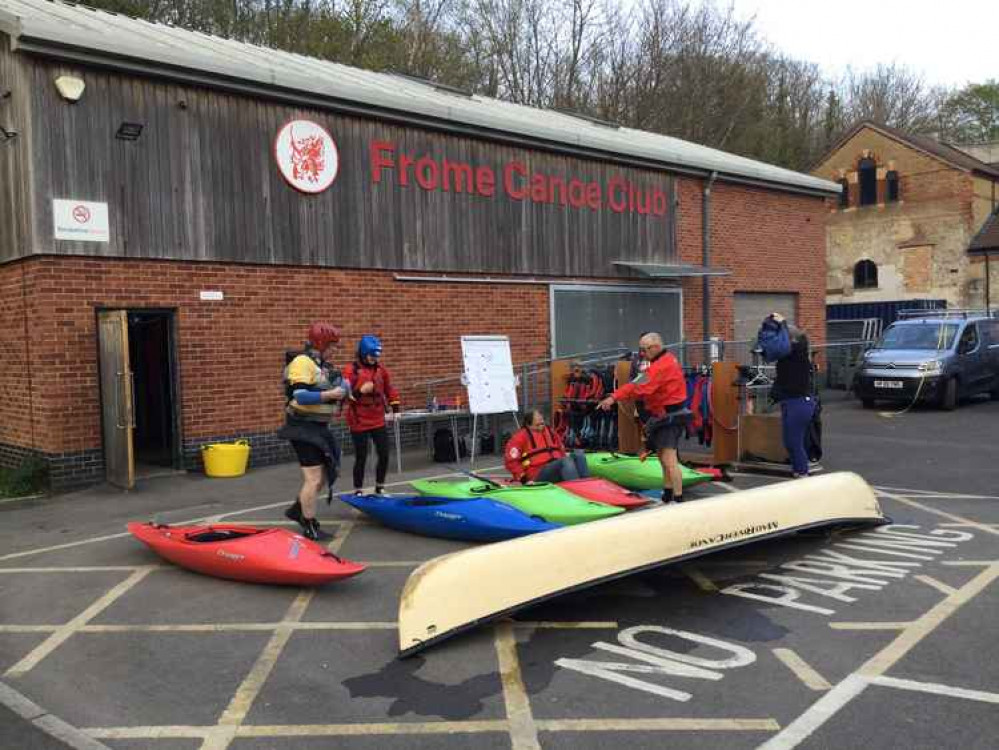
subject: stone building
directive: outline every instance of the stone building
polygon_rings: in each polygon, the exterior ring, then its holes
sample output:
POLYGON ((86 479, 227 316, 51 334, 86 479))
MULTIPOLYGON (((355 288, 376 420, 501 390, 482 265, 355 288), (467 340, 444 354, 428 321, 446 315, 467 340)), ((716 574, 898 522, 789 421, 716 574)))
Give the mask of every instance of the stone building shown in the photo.
MULTIPOLYGON (((865 120, 851 129, 819 162, 812 174, 837 182, 844 188, 838 202, 830 202, 827 226, 827 303, 860 303, 931 299, 946 300, 948 307, 980 307, 986 304, 985 265, 981 258, 968 255, 969 244, 999 202, 999 168, 930 137, 910 134, 865 120)), ((999 290, 999 264, 991 265, 991 291, 999 290)))

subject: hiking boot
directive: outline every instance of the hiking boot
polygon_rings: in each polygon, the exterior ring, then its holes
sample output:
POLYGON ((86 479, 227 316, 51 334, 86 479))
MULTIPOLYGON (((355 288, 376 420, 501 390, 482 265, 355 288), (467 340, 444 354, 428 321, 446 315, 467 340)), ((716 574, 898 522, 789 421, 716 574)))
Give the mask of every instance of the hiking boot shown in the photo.
POLYGON ((284 515, 290 520, 296 522, 304 527, 305 521, 302 511, 300 501, 296 499, 294 503, 284 511, 284 515))
POLYGON ((331 534, 322 530, 319 521, 315 518, 305 519, 303 526, 303 536, 314 541, 319 541, 328 540, 333 538, 331 534))

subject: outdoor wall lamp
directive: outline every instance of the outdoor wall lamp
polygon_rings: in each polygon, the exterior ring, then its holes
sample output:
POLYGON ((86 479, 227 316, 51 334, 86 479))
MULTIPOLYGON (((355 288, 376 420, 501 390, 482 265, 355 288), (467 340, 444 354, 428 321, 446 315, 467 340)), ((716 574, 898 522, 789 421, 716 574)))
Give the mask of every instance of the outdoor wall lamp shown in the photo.
POLYGON ((143 130, 144 126, 138 123, 122 122, 119 127, 116 133, 116 138, 123 140, 134 141, 138 140, 143 130))
POLYGON ((64 75, 56 78, 54 82, 58 92, 62 98, 71 103, 77 102, 82 96, 85 89, 85 83, 81 78, 74 76, 64 75))

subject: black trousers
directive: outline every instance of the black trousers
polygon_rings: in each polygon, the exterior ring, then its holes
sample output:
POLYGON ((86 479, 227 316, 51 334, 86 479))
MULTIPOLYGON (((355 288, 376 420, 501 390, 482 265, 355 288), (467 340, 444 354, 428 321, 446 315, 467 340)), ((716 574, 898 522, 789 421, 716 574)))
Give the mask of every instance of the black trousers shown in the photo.
POLYGON ((386 427, 382 427, 363 432, 351 433, 355 455, 353 469, 353 481, 355 490, 363 488, 368 449, 369 438, 374 443, 377 455, 376 472, 376 486, 384 486, 389 463, 389 441, 386 427))

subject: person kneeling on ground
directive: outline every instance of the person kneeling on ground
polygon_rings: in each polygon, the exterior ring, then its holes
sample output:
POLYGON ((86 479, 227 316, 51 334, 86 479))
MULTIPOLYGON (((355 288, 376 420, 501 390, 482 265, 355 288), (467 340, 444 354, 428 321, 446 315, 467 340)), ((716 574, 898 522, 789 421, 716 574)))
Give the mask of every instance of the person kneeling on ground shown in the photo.
POLYGON ((515 480, 524 483, 535 481, 542 482, 559 482, 588 477, 589 473, 583 451, 575 449, 570 456, 563 443, 556 433, 547 425, 541 412, 536 410, 525 412, 520 423, 524 426, 512 436, 504 448, 505 465, 515 480))
POLYGON ((332 498, 332 488, 338 474, 341 453, 338 442, 330 429, 330 423, 338 403, 348 396, 349 385, 329 362, 340 336, 338 329, 326 323, 316 322, 309 327, 307 343, 303 351, 291 360, 284 372, 287 399, 285 425, 277 432, 277 436, 289 440, 298 458, 303 476, 303 483, 296 500, 285 512, 286 517, 300 524, 306 537, 315 540, 328 536, 320 530, 320 525, 316 517, 316 500, 323 483, 324 469, 332 498))
POLYGON ((663 472, 662 502, 682 501, 683 485, 677 450, 680 438, 692 414, 684 406, 687 396, 686 381, 681 367, 675 357, 665 349, 660 334, 651 331, 639 340, 639 353, 650 365, 631 382, 624 384, 599 403, 598 408, 608 411, 618 401, 643 401, 647 419, 643 424, 647 449, 658 456, 663 472))
POLYGON ((355 453, 353 472, 354 494, 362 494, 369 440, 374 443, 377 456, 375 484, 375 493, 383 493, 389 462, 389 440, 386 428, 386 411, 389 407, 394 415, 400 410, 399 394, 392 384, 389 371, 378 361, 383 351, 380 339, 373 335, 364 335, 359 342, 355 362, 345 368, 344 375, 351 384, 352 392, 347 408, 346 419, 350 431, 355 453))

